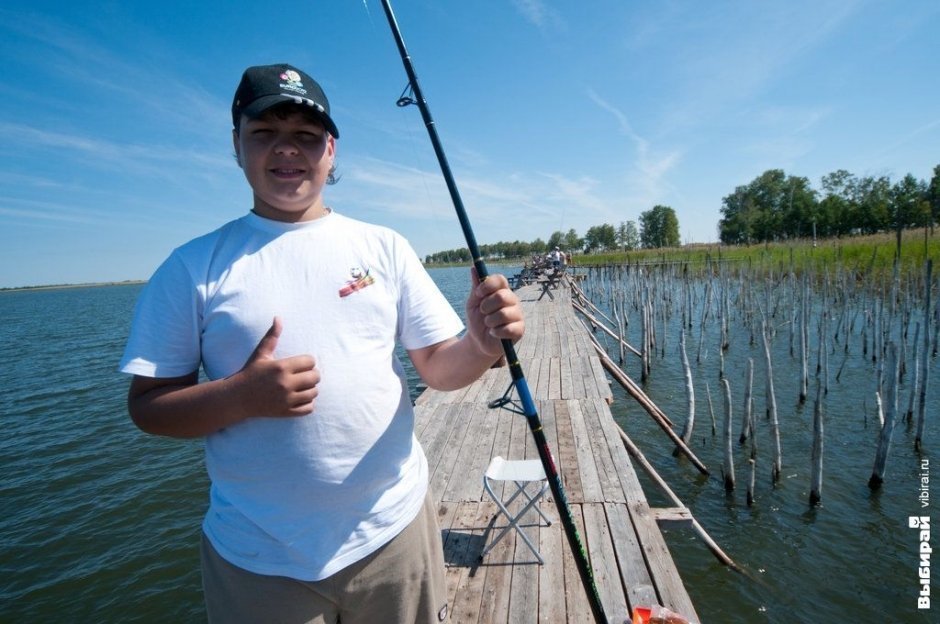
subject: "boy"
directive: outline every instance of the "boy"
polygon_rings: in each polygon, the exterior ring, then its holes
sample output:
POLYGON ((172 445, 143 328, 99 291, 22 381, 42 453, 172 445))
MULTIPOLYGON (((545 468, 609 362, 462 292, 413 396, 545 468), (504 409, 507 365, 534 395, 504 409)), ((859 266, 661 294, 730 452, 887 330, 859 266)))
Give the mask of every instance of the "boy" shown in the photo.
POLYGON ((288 64, 247 68, 232 105, 234 151, 253 193, 252 212, 176 249, 157 271, 141 295, 121 369, 134 375, 128 397, 129 414, 142 431, 174 437, 205 437, 207 470, 211 479, 210 506, 203 523, 202 558, 204 592, 210 622, 435 622, 447 619, 441 537, 428 490, 428 465, 413 432, 414 418, 402 367, 393 354, 396 339, 402 343, 421 378, 433 389, 455 389, 470 383, 501 357, 501 339, 519 340, 525 331, 520 306, 503 276, 493 276, 474 286, 466 302, 467 332, 458 339, 462 325, 405 240, 393 231, 347 218, 326 206, 321 191, 331 178, 338 134, 325 93, 311 77, 288 64), (200 364, 209 381, 197 383, 200 364))

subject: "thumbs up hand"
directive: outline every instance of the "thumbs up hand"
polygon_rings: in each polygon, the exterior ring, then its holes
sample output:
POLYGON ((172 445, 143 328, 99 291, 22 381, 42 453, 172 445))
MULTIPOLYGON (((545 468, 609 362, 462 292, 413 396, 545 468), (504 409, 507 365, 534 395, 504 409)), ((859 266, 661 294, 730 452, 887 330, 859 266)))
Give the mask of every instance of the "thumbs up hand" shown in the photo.
POLYGON ((277 359, 274 355, 282 329, 281 319, 275 317, 271 326, 236 376, 240 378, 240 384, 243 406, 248 414, 254 416, 301 416, 309 414, 313 411, 320 375, 312 356, 303 355, 277 359))

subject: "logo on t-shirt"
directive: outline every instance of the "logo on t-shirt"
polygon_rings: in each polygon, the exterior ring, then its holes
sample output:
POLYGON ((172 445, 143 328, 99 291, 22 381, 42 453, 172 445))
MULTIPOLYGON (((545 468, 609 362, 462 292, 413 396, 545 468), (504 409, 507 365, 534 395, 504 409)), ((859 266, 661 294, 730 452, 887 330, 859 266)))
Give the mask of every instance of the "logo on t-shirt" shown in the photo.
POLYGON ((339 297, 346 297, 374 283, 374 279, 370 274, 370 269, 363 270, 359 267, 354 267, 350 269, 351 280, 346 283, 339 291, 339 297))

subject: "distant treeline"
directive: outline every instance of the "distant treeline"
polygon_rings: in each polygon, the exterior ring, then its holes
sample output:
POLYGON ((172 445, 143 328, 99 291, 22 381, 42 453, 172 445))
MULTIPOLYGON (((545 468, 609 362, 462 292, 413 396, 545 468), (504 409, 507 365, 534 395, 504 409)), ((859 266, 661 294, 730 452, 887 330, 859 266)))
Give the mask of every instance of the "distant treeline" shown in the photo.
MULTIPOLYGON (((940 221, 940 165, 936 165, 929 183, 909 174, 894 184, 887 176, 858 177, 843 169, 821 177, 821 190, 814 189, 807 178, 786 175, 782 169, 770 169, 722 199, 721 218, 717 224, 719 239, 723 244, 749 244, 815 237, 826 238, 894 231, 915 227, 932 227, 940 221)), ((679 223, 674 210, 667 206, 658 205, 640 214, 639 221, 625 220, 618 225, 604 224, 590 227, 583 238, 574 230, 553 232, 547 241, 537 238, 531 242, 517 241, 479 245, 486 259, 523 258, 544 254, 556 247, 575 253, 590 253, 680 246, 679 223)), ((426 263, 469 262, 470 258, 467 248, 458 248, 427 255, 426 263)))
POLYGON ((915 227, 931 227, 940 220, 940 165, 937 165, 930 182, 919 180, 910 173, 893 185, 887 176, 858 177, 845 170, 839 170, 822 177, 820 190, 813 189, 806 177, 787 176, 781 169, 768 170, 746 185, 737 187, 733 193, 723 198, 722 217, 718 224, 720 241, 727 244, 743 244, 819 236, 828 238, 859 234, 869 234, 915 227))

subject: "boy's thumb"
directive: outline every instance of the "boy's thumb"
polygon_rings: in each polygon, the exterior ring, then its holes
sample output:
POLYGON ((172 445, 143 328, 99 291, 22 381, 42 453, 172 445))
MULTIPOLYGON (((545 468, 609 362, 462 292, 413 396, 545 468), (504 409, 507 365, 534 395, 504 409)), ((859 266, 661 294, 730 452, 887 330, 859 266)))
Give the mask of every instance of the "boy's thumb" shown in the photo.
POLYGON ((260 358, 272 358, 275 350, 277 346, 278 340, 282 330, 282 325, 281 321, 278 317, 274 317, 272 325, 261 339, 258 344, 249 360, 253 361, 260 358))

